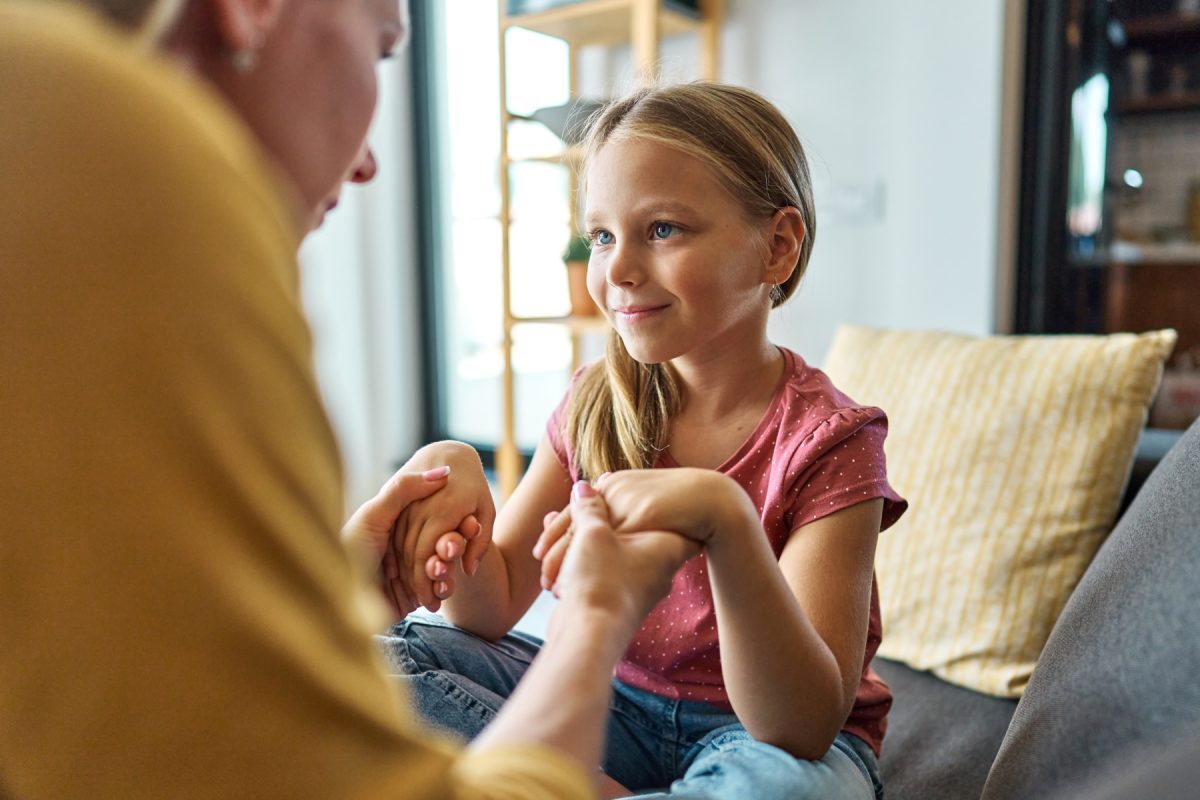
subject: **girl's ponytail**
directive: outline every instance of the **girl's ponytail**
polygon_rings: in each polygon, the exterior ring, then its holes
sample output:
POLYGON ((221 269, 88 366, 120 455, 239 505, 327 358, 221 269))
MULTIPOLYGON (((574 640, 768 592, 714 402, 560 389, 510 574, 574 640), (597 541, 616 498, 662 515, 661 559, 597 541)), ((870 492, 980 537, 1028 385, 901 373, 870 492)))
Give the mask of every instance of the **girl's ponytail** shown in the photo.
POLYGON ((592 364, 577 381, 565 420, 565 440, 573 444, 575 467, 585 479, 594 479, 605 472, 652 467, 669 442, 670 420, 680 410, 681 398, 676 377, 668 364, 641 364, 630 356, 616 331, 610 331, 604 361, 592 364))

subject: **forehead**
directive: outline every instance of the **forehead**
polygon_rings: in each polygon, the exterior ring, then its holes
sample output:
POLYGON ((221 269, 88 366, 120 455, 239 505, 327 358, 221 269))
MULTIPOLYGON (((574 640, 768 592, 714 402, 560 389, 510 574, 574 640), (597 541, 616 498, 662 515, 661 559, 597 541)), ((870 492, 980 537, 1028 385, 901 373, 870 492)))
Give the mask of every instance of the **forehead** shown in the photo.
POLYGON ((686 202, 718 203, 732 200, 707 162, 678 148, 652 140, 632 137, 613 140, 600 147, 587 166, 586 181, 586 200, 589 209, 613 205, 628 209, 635 200, 649 197, 660 198, 676 197, 686 202))

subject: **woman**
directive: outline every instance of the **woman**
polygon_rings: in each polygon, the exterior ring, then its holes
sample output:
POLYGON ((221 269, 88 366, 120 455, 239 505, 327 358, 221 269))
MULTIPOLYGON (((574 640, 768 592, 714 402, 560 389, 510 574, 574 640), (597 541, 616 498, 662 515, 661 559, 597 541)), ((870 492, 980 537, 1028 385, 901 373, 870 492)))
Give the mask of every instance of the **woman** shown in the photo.
POLYGON ((396 0, 189 0, 172 6, 123 3, 144 34, 133 39, 75 5, 3 0, 0 9, 0 405, 0 502, 7 524, 0 555, 0 795, 18 797, 583 797, 599 759, 611 668, 643 614, 655 603, 693 547, 673 534, 619 541, 586 485, 577 492, 577 558, 563 567, 562 600, 548 645, 504 713, 467 753, 428 737, 398 705, 368 635, 375 623, 362 572, 377 570, 388 532, 409 503, 445 485, 445 471, 400 472, 350 522, 345 535, 359 544, 364 570, 356 571, 337 538, 343 516, 339 459, 312 375, 310 334, 299 306, 295 249, 347 180, 369 180, 375 161, 362 145, 375 103, 375 62, 401 46, 406 21, 396 0), (644 569, 649 588, 632 597, 609 577, 644 569))

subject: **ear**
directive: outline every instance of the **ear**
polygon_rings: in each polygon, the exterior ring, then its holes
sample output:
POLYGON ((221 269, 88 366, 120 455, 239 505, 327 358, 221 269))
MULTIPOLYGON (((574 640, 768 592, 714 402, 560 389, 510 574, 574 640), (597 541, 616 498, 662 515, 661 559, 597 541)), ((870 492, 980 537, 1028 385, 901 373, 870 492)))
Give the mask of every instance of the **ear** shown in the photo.
POLYGON ((767 226, 767 259, 764 265, 764 283, 776 285, 786 282, 796 268, 804 239, 807 233, 805 224, 800 212, 797 208, 789 206, 777 210, 767 226))
POLYGON ((229 52, 235 53, 247 50, 258 50, 262 45, 263 41, 274 26, 285 0, 210 0, 214 13, 219 33, 229 52))

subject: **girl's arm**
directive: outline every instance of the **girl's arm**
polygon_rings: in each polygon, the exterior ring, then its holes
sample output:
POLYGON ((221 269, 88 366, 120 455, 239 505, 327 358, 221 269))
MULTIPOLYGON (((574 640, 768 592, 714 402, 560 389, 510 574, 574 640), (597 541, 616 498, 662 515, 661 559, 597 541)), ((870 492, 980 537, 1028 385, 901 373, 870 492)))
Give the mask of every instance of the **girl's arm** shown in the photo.
MULTIPOLYGON (((741 486, 725 475, 707 470, 678 468, 617 472, 597 480, 617 531, 672 530, 706 544, 709 576, 714 599, 726 690, 741 722, 754 737, 805 759, 818 759, 826 753, 851 711, 862 671, 868 623, 875 547, 882 516, 882 499, 868 500, 794 530, 777 562, 754 505, 741 486)), ((565 550, 568 513, 552 521, 536 545, 547 582, 554 582, 565 550)))
POLYGON ((861 678, 868 626, 875 549, 883 508, 882 498, 859 503, 795 530, 776 563, 755 508, 743 491, 731 481, 707 544, 710 579, 719 626, 722 669, 729 698, 741 722, 755 738, 776 745, 800 758, 819 759, 826 753, 849 716, 861 678))
POLYGON ((460 571, 455 576, 454 595, 442 603, 442 614, 455 624, 484 638, 497 639, 506 634, 528 609, 540 593, 540 563, 532 556, 532 547, 541 532, 545 514, 564 508, 570 501, 572 483, 556 457, 547 438, 543 437, 518 487, 504 505, 496 520, 492 545, 483 556, 475 575, 468 577, 460 571))

